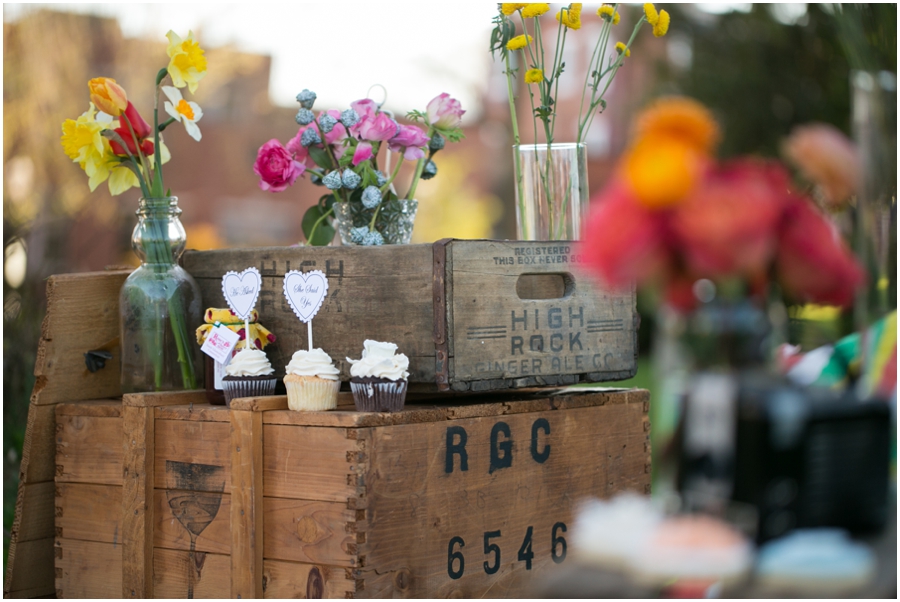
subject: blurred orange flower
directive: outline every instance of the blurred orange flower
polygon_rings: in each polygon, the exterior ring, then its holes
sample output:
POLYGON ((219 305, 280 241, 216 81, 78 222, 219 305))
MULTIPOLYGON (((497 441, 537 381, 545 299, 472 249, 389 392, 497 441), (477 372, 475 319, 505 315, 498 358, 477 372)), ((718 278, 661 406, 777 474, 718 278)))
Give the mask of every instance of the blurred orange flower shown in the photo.
POLYGON ((837 209, 843 206, 856 192, 860 176, 860 164, 856 146, 836 127, 821 122, 795 127, 781 149, 785 157, 798 168, 804 177, 820 188, 827 208, 837 209))
POLYGON ((101 77, 91 79, 88 83, 90 94, 90 99, 99 110, 114 117, 118 117, 126 108, 128 104, 127 94, 123 88, 117 84, 115 80, 111 78, 101 77))

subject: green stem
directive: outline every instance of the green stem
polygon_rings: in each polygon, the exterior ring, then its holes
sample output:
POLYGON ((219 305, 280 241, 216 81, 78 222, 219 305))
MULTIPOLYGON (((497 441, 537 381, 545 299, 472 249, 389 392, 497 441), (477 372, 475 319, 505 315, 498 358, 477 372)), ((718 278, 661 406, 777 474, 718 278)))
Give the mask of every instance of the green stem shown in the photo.
POLYGON ((333 213, 333 206, 330 208, 317 219, 310 231, 310 234, 307 239, 310 244, 313 239, 316 230, 322 221, 326 218, 333 213))

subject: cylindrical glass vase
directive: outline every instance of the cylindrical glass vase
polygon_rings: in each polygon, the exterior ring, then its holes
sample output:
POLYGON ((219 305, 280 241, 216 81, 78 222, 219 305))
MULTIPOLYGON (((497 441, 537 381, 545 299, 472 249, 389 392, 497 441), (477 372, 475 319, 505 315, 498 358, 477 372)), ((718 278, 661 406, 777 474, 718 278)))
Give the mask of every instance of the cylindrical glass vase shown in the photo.
POLYGON ((585 144, 566 143, 562 144, 548 144, 517 145, 513 147, 516 179, 516 202, 517 236, 519 240, 580 240, 588 206, 587 152, 585 144))
POLYGON ((198 286, 190 274, 176 263, 185 246, 185 232, 179 218, 180 212, 176 197, 140 199, 137 224, 132 234, 132 247, 142 263, 126 280, 120 292, 121 382, 124 393, 192 389, 203 385, 203 366, 198 345, 192 340, 190 328, 202 322, 201 296, 198 286))
POLYGON ((359 201, 334 202, 335 224, 344 245, 351 245, 410 244, 419 201, 413 199, 393 199, 384 201, 374 209, 367 209, 359 201), (374 227, 369 229, 374 215, 374 227))

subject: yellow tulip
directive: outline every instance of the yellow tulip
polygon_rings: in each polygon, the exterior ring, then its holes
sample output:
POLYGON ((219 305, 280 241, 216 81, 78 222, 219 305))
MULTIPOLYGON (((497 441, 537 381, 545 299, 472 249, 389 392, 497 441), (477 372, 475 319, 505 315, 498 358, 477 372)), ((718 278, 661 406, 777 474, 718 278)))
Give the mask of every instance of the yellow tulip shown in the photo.
POLYGON ((90 92, 90 99, 98 109, 114 117, 120 116, 125 110, 128 104, 128 100, 125 90, 119 86, 113 78, 99 77, 90 80, 88 84, 90 92))

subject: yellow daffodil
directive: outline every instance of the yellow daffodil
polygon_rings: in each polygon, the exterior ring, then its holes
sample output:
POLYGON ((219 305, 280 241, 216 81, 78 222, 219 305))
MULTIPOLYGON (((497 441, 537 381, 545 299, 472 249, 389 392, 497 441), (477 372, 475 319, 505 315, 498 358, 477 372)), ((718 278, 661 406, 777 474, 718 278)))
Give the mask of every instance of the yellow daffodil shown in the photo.
POLYGON ((512 51, 518 50, 523 48, 532 42, 533 39, 532 36, 525 34, 521 34, 510 39, 507 43, 506 48, 512 51))
POLYGON ((170 116, 183 123, 188 134, 198 142, 201 138, 202 134, 196 123, 203 115, 201 107, 195 102, 186 101, 178 89, 170 86, 162 86, 162 91, 169 100, 164 103, 164 107, 166 111, 170 116))
POLYGON ((521 13, 523 18, 531 18, 538 17, 546 13, 551 9, 548 3, 531 3, 524 6, 521 13))
POLYGON ((630 57, 631 52, 625 44, 621 42, 617 42, 615 46, 616 50, 619 54, 623 54, 627 57, 630 57))
POLYGON ((512 14, 517 11, 529 5, 526 3, 501 3, 501 13, 507 16, 513 15, 512 14))
POLYGON ((118 195, 128 190, 133 187, 138 187, 140 184, 138 179, 134 172, 128 167, 121 163, 111 166, 108 183, 110 194, 114 196, 118 195))
POLYGON ((620 21, 620 16, 619 14, 612 5, 604 4, 597 11, 597 15, 606 20, 611 21, 613 25, 617 25, 620 21))
POLYGON ((167 51, 170 61, 167 69, 175 87, 181 88, 187 85, 192 94, 197 90, 199 80, 206 76, 207 62, 203 51, 193 39, 193 35, 190 30, 187 38, 183 40, 171 30, 166 34, 169 41, 167 51))
POLYGON ((114 117, 118 117, 127 108, 128 100, 125 90, 119 86, 113 78, 100 77, 91 79, 88 83, 90 94, 90 99, 99 110, 114 117))
POLYGON ((648 22, 651 26, 655 26, 659 19, 659 14, 655 7, 652 3, 645 3, 643 7, 646 18, 648 22))
POLYGON ((670 17, 666 10, 659 11, 659 13, 657 22, 653 26, 653 35, 656 37, 662 37, 667 33, 670 22, 670 17))
POLYGON ((530 84, 541 83, 543 80, 543 73, 541 69, 535 69, 537 68, 528 70, 525 74, 524 78, 525 84, 530 84))
POLYGON ((580 29, 581 24, 580 16, 582 8, 582 3, 573 3, 567 8, 561 9, 556 15, 556 20, 560 22, 568 28, 574 30, 580 29))
POLYGON ((95 190, 97 186, 108 178, 109 174, 108 162, 112 154, 107 140, 101 135, 107 124, 96 119, 96 110, 92 102, 89 109, 76 120, 66 119, 62 125, 62 132, 61 143, 66 154, 83 169, 89 178, 89 186, 91 191, 95 190))

